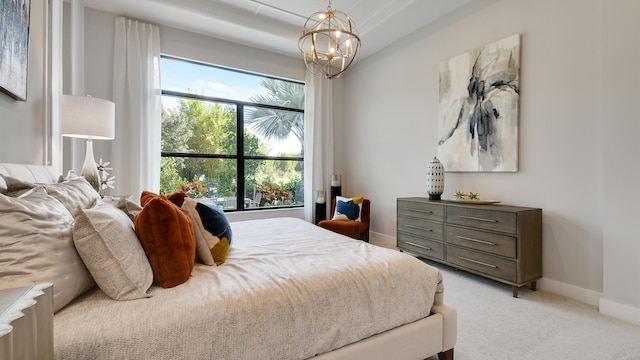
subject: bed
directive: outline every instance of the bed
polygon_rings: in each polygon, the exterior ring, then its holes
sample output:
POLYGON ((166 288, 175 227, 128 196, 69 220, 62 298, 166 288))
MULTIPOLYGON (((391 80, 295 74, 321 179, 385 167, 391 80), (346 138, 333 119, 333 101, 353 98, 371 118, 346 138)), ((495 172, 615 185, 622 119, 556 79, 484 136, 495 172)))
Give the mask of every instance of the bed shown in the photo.
MULTIPOLYGON (((409 255, 348 238, 294 218, 279 218, 232 222, 233 244, 225 263, 217 268, 196 263, 188 282, 172 288, 151 287, 149 298, 127 301, 114 301, 97 287, 79 297, 54 315, 55 359, 313 359, 322 360, 345 359, 424 359, 437 354, 442 359, 453 359, 453 350, 456 340, 456 310, 443 303, 443 280, 438 270, 409 255)), ((6 166, 0 165, 0 173, 7 173, 6 166)))

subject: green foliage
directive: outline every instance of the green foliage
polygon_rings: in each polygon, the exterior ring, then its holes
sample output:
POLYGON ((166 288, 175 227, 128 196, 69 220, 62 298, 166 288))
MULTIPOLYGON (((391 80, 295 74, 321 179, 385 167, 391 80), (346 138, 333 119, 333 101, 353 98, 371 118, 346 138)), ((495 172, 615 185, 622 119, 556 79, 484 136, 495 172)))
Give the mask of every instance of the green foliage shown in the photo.
POLYGON ((176 164, 176 158, 162 157, 161 160, 160 185, 160 194, 170 194, 176 191, 179 186, 181 182, 180 176, 177 169, 176 164))
MULTIPOLYGON (((304 142, 304 117, 302 113, 268 109, 258 108, 250 112, 250 116, 245 121, 248 125, 252 125, 256 131, 267 139, 282 140, 286 139, 290 134, 294 134, 302 145, 304 142)), ((303 85, 290 82, 273 79, 263 79, 260 84, 269 91, 268 93, 254 96, 249 99, 253 102, 263 104, 274 105, 298 109, 304 109, 305 97, 303 85)))

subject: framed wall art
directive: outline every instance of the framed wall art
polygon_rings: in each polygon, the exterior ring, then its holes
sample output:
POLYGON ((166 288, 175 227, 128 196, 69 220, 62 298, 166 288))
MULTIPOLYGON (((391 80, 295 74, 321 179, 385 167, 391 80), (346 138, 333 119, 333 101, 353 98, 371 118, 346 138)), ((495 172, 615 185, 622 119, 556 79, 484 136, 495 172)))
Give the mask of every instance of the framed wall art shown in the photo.
POLYGON ((489 172, 514 172, 518 170, 518 110, 520 86, 520 35, 517 34, 442 62, 440 68, 438 127, 438 156, 446 171, 489 172))
POLYGON ((0 90, 18 100, 26 101, 27 95, 27 75, 28 69, 29 35, 30 0, 0 0, 0 18, 2 22, 0 29, 0 90))

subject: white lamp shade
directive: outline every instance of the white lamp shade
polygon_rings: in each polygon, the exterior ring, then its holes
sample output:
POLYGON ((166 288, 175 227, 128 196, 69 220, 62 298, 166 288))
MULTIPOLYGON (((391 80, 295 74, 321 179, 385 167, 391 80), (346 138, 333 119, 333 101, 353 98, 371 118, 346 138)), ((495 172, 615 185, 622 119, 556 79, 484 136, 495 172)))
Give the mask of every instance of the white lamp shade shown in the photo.
POLYGON ((86 96, 63 95, 61 103, 61 132, 63 136, 72 137, 108 140, 114 139, 115 131, 115 104, 110 101, 86 96))

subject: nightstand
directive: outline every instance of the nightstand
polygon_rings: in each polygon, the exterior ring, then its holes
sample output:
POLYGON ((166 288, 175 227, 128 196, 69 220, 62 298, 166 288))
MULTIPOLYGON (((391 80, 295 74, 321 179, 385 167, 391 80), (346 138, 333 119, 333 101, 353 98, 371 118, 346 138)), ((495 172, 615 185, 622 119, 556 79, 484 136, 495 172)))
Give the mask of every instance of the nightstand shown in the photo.
POLYGON ((24 287, 0 290, 0 359, 7 360, 50 360, 54 359, 53 338, 53 283, 43 283, 24 287))

